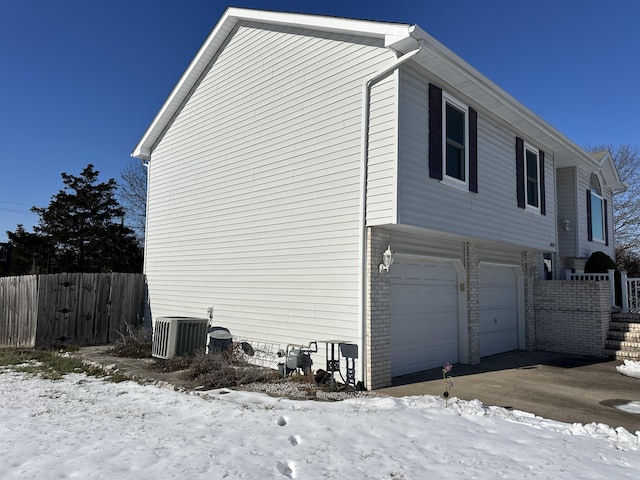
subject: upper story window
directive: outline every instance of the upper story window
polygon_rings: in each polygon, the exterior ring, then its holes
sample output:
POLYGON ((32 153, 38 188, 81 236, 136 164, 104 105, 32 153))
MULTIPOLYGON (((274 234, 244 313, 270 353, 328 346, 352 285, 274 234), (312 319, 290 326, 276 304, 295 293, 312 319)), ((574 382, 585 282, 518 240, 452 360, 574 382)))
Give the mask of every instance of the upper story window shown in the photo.
POLYGON ((441 180, 444 183, 476 193, 478 192, 477 131, 477 112, 472 108, 446 94, 437 86, 429 83, 429 177, 441 180))
POLYGON ((606 231, 606 202, 603 197, 601 185, 597 175, 592 172, 590 182, 590 188, 587 192, 587 202, 589 238, 590 241, 606 242, 607 238, 606 231))
POLYGON ((516 179, 517 203, 520 208, 546 215, 546 204, 545 181, 544 171, 545 167, 545 155, 543 151, 537 149, 526 143, 520 138, 516 138, 516 179))
POLYGON ((446 95, 444 95, 443 122, 444 127, 443 132, 443 144, 445 147, 443 154, 443 162, 445 178, 451 179, 455 182, 460 182, 466 185, 468 176, 468 149, 467 106, 455 101, 446 95))
POLYGON ((539 165, 538 152, 528 145, 525 145, 526 180, 526 201, 527 207, 531 207, 539 210, 539 200, 540 196, 539 187, 539 165))

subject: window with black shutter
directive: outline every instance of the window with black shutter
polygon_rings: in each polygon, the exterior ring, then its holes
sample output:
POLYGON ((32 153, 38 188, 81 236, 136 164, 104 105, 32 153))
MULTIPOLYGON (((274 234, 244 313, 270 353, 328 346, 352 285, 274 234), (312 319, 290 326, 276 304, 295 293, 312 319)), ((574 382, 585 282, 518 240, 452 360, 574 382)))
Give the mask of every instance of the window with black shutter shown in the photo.
POLYGON ((445 93, 437 85, 429 84, 429 177, 440 180, 444 183, 478 193, 477 132, 477 113, 474 109, 445 93))
POLYGON ((520 138, 516 137, 516 165, 517 203, 518 207, 546 215, 546 194, 544 170, 545 170, 545 157, 544 152, 533 147, 520 138))

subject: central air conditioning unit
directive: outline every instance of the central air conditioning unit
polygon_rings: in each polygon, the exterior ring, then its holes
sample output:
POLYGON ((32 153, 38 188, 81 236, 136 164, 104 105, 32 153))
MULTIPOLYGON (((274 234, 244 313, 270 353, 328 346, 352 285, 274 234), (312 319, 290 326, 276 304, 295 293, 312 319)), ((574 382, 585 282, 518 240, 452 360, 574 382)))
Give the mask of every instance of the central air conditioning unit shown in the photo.
POLYGON ((209 318, 176 317, 160 317, 155 320, 153 331, 152 356, 163 359, 167 359, 182 355, 190 355, 200 348, 203 352, 206 347, 209 318))

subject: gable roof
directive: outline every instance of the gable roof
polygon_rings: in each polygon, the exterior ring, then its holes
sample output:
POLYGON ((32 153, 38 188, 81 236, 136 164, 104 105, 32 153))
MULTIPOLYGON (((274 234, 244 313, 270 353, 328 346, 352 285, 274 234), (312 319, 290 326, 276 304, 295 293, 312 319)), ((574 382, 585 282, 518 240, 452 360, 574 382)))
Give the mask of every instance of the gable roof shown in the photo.
POLYGON ((555 167, 571 166, 581 163, 596 169, 600 164, 580 147, 528 109, 438 41, 416 25, 352 19, 315 15, 257 10, 229 7, 213 29, 133 151, 131 156, 147 160, 151 157, 151 153, 202 77, 229 35, 240 22, 246 21, 383 39, 385 47, 401 55, 415 49, 419 43, 424 47, 410 60, 426 68, 431 76, 435 76, 440 84, 465 96, 467 101, 507 125, 514 127, 529 141, 554 152, 555 167))
POLYGON ((627 189, 628 185, 621 180, 611 153, 607 150, 603 150, 605 151, 593 152, 590 155, 599 163, 599 168, 605 180, 606 185, 610 187, 615 192, 622 192, 627 189))

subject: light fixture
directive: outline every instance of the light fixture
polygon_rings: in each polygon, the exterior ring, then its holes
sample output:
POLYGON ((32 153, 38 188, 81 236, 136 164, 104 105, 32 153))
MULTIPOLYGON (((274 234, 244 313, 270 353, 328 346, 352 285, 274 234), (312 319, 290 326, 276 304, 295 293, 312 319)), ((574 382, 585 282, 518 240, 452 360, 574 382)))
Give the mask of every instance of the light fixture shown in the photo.
POLYGON ((379 271, 380 273, 385 272, 389 272, 390 267, 393 262, 394 256, 395 255, 390 249, 390 244, 387 249, 382 255, 382 262, 379 266, 379 271))
POLYGON ((570 220, 565 218, 563 221, 564 230, 568 232, 569 230, 570 232, 570 220))

